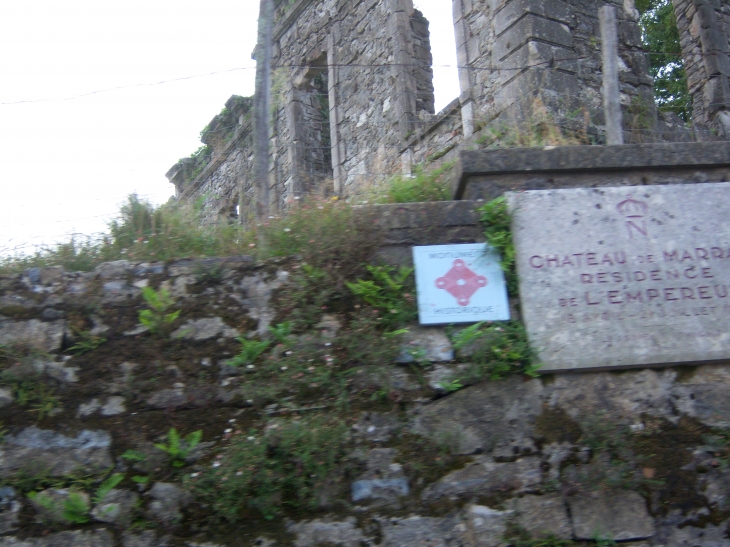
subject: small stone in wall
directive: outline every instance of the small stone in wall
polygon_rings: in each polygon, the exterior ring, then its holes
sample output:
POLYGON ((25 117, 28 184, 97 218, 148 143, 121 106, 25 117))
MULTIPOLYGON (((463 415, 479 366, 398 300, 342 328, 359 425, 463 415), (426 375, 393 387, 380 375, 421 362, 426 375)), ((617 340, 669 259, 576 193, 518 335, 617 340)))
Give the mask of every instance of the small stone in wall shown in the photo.
POLYGON ((130 285, 123 281, 110 281, 103 284, 102 289, 103 294, 102 299, 102 303, 123 303, 139 295, 140 290, 130 285))
POLYGON ((125 402, 125 398, 120 396, 112 396, 107 398, 104 404, 97 398, 92 399, 87 403, 83 403, 79 405, 76 415, 77 418, 87 417, 99 411, 104 416, 114 416, 126 412, 125 402))
POLYGON ((403 335, 403 346, 400 355, 396 358, 396 362, 400 364, 405 364, 420 360, 434 362, 450 361, 454 359, 454 354, 453 347, 450 340, 442 330, 437 328, 425 328, 417 326, 409 326, 407 333, 403 335))
POLYGON ((15 398, 11 390, 7 388, 0 388, 0 408, 10 405, 14 402, 15 398))
POLYGON ((53 431, 40 429, 34 426, 22 430, 19 434, 6 436, 5 441, 0 447, 0 476, 5 477, 15 474, 20 469, 36 466, 47 471, 50 476, 58 476, 71 473, 79 468, 83 468, 88 472, 107 469, 113 465, 110 450, 112 439, 108 432, 101 430, 82 430, 74 437, 69 437, 53 431))
POLYGON ((286 527, 288 532, 296 535, 293 547, 311 547, 316 545, 327 544, 339 547, 359 547, 365 543, 368 538, 364 537, 356 522, 355 517, 348 517, 343 521, 315 520, 306 522, 288 523, 286 527))
POLYGON ((122 547, 169 547, 170 544, 167 537, 157 537, 156 532, 149 530, 138 533, 134 533, 127 531, 124 532, 122 536, 122 547))
POLYGON ((133 511, 140 497, 135 493, 127 490, 117 489, 112 489, 96 504, 91 512, 92 517, 99 522, 118 524, 123 524, 129 522, 133 511))
POLYGON ((65 531, 52 534, 43 537, 20 539, 11 536, 0 538, 0 547, 115 547, 115 542, 114 538, 105 528, 91 531, 65 531))
POLYGON ((561 494, 551 494, 541 496, 529 495, 511 500, 510 507, 514 510, 515 516, 514 523, 527 532, 534 538, 554 537, 562 539, 570 539, 573 535, 568 517, 566 505, 561 494))
POLYGON ((106 403, 102 406, 101 411, 102 416, 115 416, 126 412, 125 398, 121 396, 112 396, 107 399, 106 403))
POLYGON ((645 500, 639 493, 629 491, 617 490, 586 493, 573 497, 567 498, 573 523, 573 531, 576 538, 584 540, 591 540, 598 534, 602 537, 614 540, 639 540, 653 536, 655 531, 653 520, 648 513, 645 500))
POLYGON ((212 317, 188 321, 171 334, 171 338, 176 339, 180 338, 185 339, 199 341, 211 339, 219 337, 232 338, 240 335, 239 331, 230 327, 219 317, 212 317))
POLYGON ((148 327, 141 324, 138 324, 138 325, 131 329, 123 332, 124 336, 137 336, 137 335, 145 333, 149 331, 148 327))
POLYGON ((21 507, 21 503, 17 498, 17 494, 14 488, 8 486, 0 487, 0 535, 15 530, 19 527, 19 520, 21 507))
POLYGON ((182 510, 190 503, 191 499, 190 494, 186 492, 176 485, 171 483, 156 482, 150 491, 150 496, 153 500, 149 505, 148 513, 153 518, 159 520, 168 525, 179 522, 182 518, 182 510))
POLYGON ((503 463, 496 463, 483 456, 476 456, 474 462, 461 469, 451 472, 423 492, 422 497, 423 501, 433 501, 444 498, 460 498, 476 495, 485 495, 490 492, 511 493, 516 494, 533 492, 539 489, 542 481, 542 472, 540 459, 536 457, 527 457, 515 462, 503 463))
POLYGON ((353 427, 355 434, 371 442, 380 443, 388 441, 392 436, 396 432, 403 426, 395 415, 375 412, 364 412, 358 421, 353 427))
POLYGON ((352 501, 356 502, 368 499, 385 501, 391 503, 397 501, 398 497, 409 495, 409 486, 407 478, 401 477, 392 479, 370 479, 354 481, 351 486, 352 494, 352 501))
POLYGON ((118 279, 126 277, 131 268, 129 261, 125 260, 118 260, 120 261, 115 261, 103 263, 96 267, 95 272, 102 279, 118 279))
POLYGON ((61 362, 50 361, 45 363, 45 374, 50 377, 63 383, 75 383, 79 381, 77 373, 80 369, 79 367, 67 366, 61 362))
POLYGON ((449 518, 437 518, 415 516, 402 519, 384 519, 381 523, 383 538, 381 547, 415 547, 425 545, 432 547, 451 547, 459 544, 458 540, 462 533, 457 519, 449 518))
POLYGON ((21 321, 17 322, 0 319, 0 344, 15 343, 25 343, 35 348, 45 352, 53 352, 60 349, 65 330, 65 321, 61 320, 45 322, 34 319, 27 321, 21 321))
POLYGON ((147 398, 147 403, 150 407, 158 409, 169 409, 183 406, 188 403, 188 398, 183 387, 174 387, 170 389, 165 389, 157 391, 147 398))
POLYGON ((96 397, 87 403, 80 404, 77 410, 76 417, 81 418, 87 417, 95 413, 102 405, 96 397))
POLYGON ((503 538, 507 530, 507 526, 514 513, 513 511, 499 511, 483 505, 471 505, 465 511, 467 535, 472 538, 474 547, 492 547, 505 545, 503 538))

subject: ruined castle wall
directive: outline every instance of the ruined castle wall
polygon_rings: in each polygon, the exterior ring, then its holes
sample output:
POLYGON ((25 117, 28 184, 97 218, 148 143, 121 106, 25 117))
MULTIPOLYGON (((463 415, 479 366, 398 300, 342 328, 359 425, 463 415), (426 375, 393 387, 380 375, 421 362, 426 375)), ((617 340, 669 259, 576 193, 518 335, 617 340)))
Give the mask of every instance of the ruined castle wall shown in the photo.
POLYGON ((177 199, 183 202, 196 204, 201 207, 204 222, 233 221, 240 222, 252 214, 253 190, 251 175, 253 168, 253 128, 250 112, 252 99, 233 95, 227 102, 223 110, 211 120, 201 134, 201 139, 207 147, 207 153, 181 160, 172 167, 166 175, 170 182, 175 185, 177 199))
POLYGON ((441 165, 454 159, 464 138, 462 125, 461 108, 459 100, 455 99, 437 114, 424 121, 421 128, 411 137, 402 153, 402 165, 404 172, 411 173, 414 166, 423 164, 427 170, 441 165))
POLYGON ((253 170, 253 146, 252 129, 250 125, 242 129, 242 136, 231 145, 229 150, 225 152, 211 165, 202 178, 204 184, 197 185, 185 195, 191 203, 199 202, 204 212, 204 221, 210 223, 229 220, 238 222, 253 215, 253 184, 251 174, 253 170))
MULTIPOLYGON (((580 0, 551 0, 544 2, 533 0, 453 0, 453 8, 462 103, 466 136, 488 123, 517 125, 527 122, 544 108, 557 123, 567 126, 584 124, 587 114, 590 133, 601 134, 603 122, 601 87, 602 79, 598 9, 603 3, 580 0)), ((640 52, 641 40, 635 9, 616 3, 619 31, 621 101, 626 110, 643 103, 653 111, 652 84, 645 55, 640 52)))
POLYGON ((413 6, 411 0, 346 0, 336 4, 330 0, 300 0, 294 4, 280 3, 275 12, 274 86, 276 93, 274 155, 271 185, 279 205, 301 193, 313 190, 311 180, 331 176, 333 182, 331 190, 339 195, 351 195, 393 172, 399 165, 402 142, 414 132, 419 111, 433 114, 433 91, 427 21, 413 6))
MULTIPOLYGON (((714 130, 715 135, 727 138, 730 134, 730 87, 727 80, 730 75, 730 62, 728 42, 728 33, 730 29, 730 4, 717 0, 673 0, 690 94, 692 98, 693 113, 692 120, 697 128, 714 130)), ((699 135, 707 138, 711 135, 700 130, 699 135)))

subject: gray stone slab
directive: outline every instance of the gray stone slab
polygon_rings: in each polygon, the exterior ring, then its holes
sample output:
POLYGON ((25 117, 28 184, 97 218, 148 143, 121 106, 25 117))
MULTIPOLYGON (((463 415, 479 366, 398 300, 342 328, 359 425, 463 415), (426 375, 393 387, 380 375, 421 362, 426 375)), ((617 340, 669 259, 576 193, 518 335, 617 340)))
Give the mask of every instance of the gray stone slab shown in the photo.
POLYGON ((569 498, 568 503, 573 520, 574 536, 578 539, 587 540, 599 537, 611 540, 636 540, 643 539, 653 536, 655 532, 653 520, 646 510, 646 502, 638 493, 627 491, 608 491, 606 492, 592 492, 569 498))
POLYGON ((540 356, 544 371, 639 365, 703 362, 730 358, 730 332, 726 329, 730 315, 730 183, 708 183, 702 184, 611 187, 529 191, 508 194, 513 221, 522 308, 530 340, 540 356))

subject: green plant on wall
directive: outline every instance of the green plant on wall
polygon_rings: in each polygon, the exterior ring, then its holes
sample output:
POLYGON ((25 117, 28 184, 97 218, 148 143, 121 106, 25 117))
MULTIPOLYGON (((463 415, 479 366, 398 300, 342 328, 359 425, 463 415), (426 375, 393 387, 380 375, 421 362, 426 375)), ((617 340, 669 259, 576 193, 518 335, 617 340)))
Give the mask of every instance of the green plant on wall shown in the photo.
POLYGON ((271 343, 269 340, 259 340, 247 339, 244 337, 240 336, 236 338, 242 346, 238 354, 227 362, 228 365, 235 366, 250 365, 268 349, 271 343))
POLYGON ((367 280, 359 279, 354 283, 346 283, 347 287, 358 297, 378 311, 380 323, 386 330, 397 328, 407 322, 415 319, 417 313, 414 295, 413 268, 404 267, 396 268, 388 266, 373 266, 367 265, 367 269, 372 279, 367 280))
POLYGON ((250 431, 248 435, 239 435, 220 455, 219 466, 202 472, 198 478, 185 478, 185 483, 195 496, 208 505, 216 516, 233 523, 243 519, 246 511, 252 510, 271 520, 286 507, 312 510, 317 508, 320 494, 338 464, 344 460, 348 450, 348 426, 339 419, 329 420, 317 417, 299 420, 278 420, 269 422, 262 433, 250 431))
POLYGON ((504 272, 509 296, 518 296, 518 282, 515 264, 516 253, 511 230, 511 220, 506 199, 502 196, 487 203, 478 209, 487 243, 498 251, 501 257, 501 265, 504 272))
POLYGON ((79 355, 92 351, 107 341, 106 339, 100 336, 94 335, 89 331, 77 331, 75 332, 77 339, 74 345, 68 348, 69 352, 79 355))
POLYGON ((507 321, 494 323, 481 322, 465 328, 451 336, 455 350, 463 354, 467 354, 473 366, 467 371, 468 380, 472 382, 478 381, 484 378, 497 379, 511 373, 519 373, 534 377, 540 367, 536 357, 529 344, 524 326, 520 321, 507 321))
POLYGON ((412 175, 401 175, 393 177, 383 186, 376 189, 374 201, 378 203, 402 203, 436 201, 446 201, 452 199, 448 179, 455 162, 446 162, 438 168, 427 170, 421 166, 417 166, 412 175))
POLYGON ((124 480, 125 476, 123 473, 114 473, 101 483, 94 493, 93 502, 97 504, 101 503, 107 494, 124 480))
POLYGON ((168 311, 175 303, 167 290, 163 289, 156 291, 150 287, 145 287, 141 295, 150 309, 141 310, 138 315, 139 322, 144 326, 148 328, 151 333, 157 333, 166 326, 174 322, 180 314, 180 310, 169 312, 168 311))
POLYGON ((50 496, 44 493, 32 492, 28 494, 28 498, 36 503, 51 514, 58 515, 69 524, 84 524, 90 521, 89 513, 90 507, 85 495, 79 492, 74 491, 70 491, 67 496, 63 501, 54 499, 50 496))
POLYGON ((156 443, 154 446, 168 454, 173 467, 182 467, 186 464, 185 460, 189 455, 198 445, 202 438, 202 429, 188 434, 183 440, 180 436, 176 428, 171 428, 168 433, 168 444, 156 443))

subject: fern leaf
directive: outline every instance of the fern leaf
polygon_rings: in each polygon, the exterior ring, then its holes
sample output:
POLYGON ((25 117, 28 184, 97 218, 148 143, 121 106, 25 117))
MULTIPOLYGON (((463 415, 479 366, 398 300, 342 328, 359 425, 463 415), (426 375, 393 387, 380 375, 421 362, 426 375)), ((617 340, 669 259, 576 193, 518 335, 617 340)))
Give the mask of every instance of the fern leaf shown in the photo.
POLYGON ((168 447, 172 456, 180 452, 180 436, 177 430, 173 426, 170 430, 168 434, 168 439, 169 443, 168 447))
POLYGON ((125 475, 121 473, 115 473, 109 477, 104 481, 101 484, 97 489, 93 500, 95 504, 99 504, 110 491, 115 488, 118 484, 124 480, 125 475))

